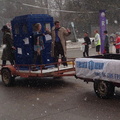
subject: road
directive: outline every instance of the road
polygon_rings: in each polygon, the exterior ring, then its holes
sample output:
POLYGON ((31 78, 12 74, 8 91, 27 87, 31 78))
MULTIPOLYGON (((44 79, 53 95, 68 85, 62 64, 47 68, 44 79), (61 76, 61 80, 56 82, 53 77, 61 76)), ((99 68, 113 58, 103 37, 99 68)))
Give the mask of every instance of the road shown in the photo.
MULTIPOLYGON (((119 120, 120 118, 120 113, 119 115, 120 107, 120 91, 117 87, 115 96, 111 99, 103 100, 105 99, 99 99, 95 94, 93 88, 93 83, 86 84, 86 83, 81 80, 77 79, 77 80, 73 77, 63 77, 65 78, 58 79, 46 78, 38 79, 30 78, 32 79, 17 78, 16 81, 15 86, 11 87, 5 87, 0 78, 0 108, 1 106, 0 113, 0 120, 119 120)), ((78 49, 69 49, 68 52, 68 57, 80 57, 82 56, 82 52, 78 49)), ((90 52, 91 55, 94 54, 95 49, 91 49, 90 52)))

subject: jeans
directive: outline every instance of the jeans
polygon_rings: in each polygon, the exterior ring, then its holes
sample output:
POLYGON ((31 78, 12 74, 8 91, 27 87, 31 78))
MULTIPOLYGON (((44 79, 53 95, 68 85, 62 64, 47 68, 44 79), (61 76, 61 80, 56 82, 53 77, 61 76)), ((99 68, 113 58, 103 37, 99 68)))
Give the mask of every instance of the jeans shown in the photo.
POLYGON ((88 58, 89 54, 89 46, 87 45, 85 45, 85 48, 83 53, 83 57, 86 57, 87 56, 88 58))

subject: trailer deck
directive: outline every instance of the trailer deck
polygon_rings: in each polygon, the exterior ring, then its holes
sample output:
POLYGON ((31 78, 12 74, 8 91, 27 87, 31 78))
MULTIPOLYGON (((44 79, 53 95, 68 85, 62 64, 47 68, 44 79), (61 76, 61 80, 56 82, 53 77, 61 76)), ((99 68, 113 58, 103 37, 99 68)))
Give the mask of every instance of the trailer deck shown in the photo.
POLYGON ((32 71, 32 65, 13 65, 15 66, 9 65, 3 66, 1 69, 2 80, 5 85, 8 86, 12 84, 14 78, 18 76, 26 78, 31 77, 55 77, 70 76, 74 76, 75 74, 75 69, 74 60, 69 60, 71 61, 67 61, 68 65, 69 66, 64 67, 62 64, 62 61, 61 63, 57 62, 59 63, 55 63, 43 65, 36 65, 36 67, 40 68, 36 71, 32 71), (53 65, 57 64, 58 67, 56 69, 56 67, 47 68, 47 67, 51 65, 55 66, 53 65), (21 69, 21 67, 28 68, 28 70, 25 70, 21 69), (45 67, 48 69, 44 69, 45 67))

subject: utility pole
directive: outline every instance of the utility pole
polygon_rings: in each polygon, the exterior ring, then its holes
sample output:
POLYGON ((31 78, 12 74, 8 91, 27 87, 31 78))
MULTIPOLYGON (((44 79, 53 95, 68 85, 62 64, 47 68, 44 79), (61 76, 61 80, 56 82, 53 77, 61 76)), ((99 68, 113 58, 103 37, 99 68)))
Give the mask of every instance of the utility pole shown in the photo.
POLYGON ((49 16, 49 4, 48 0, 46 0, 46 3, 47 13, 49 16))
POLYGON ((74 27, 74 22, 71 22, 71 27, 72 25, 74 37, 73 42, 77 42, 77 38, 76 33, 74 27))

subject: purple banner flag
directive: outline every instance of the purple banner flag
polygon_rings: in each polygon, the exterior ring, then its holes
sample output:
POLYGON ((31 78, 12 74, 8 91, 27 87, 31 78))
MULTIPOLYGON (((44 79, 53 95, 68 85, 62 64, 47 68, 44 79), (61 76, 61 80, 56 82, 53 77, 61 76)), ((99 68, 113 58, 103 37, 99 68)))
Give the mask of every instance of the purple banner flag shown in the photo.
POLYGON ((104 41, 105 37, 104 32, 106 29, 106 17, 105 10, 100 10, 99 12, 100 26, 100 30, 101 44, 101 53, 105 52, 104 51, 104 41))

